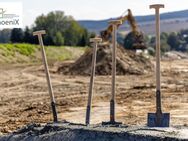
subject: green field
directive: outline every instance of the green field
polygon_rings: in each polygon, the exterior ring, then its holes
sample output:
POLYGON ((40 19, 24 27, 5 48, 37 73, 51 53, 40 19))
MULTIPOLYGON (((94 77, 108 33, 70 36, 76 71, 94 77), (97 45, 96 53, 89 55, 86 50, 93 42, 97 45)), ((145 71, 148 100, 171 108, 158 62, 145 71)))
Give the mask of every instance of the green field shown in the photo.
MULTIPOLYGON (((38 45, 26 44, 0 44, 0 63, 40 63, 41 61, 41 53, 40 48, 38 45)), ((81 56, 85 51, 85 50, 89 48, 85 47, 71 47, 63 46, 59 47, 53 46, 46 46, 45 48, 47 56, 48 61, 50 62, 54 62, 68 60, 74 60, 81 56)))

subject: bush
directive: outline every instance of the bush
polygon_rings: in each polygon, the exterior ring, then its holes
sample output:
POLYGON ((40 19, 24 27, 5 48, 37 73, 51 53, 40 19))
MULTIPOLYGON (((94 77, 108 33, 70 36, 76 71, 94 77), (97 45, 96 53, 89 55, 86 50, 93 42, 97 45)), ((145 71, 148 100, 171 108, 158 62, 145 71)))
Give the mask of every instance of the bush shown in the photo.
POLYGON ((155 54, 155 49, 151 47, 148 48, 148 53, 152 56, 156 55, 155 54))

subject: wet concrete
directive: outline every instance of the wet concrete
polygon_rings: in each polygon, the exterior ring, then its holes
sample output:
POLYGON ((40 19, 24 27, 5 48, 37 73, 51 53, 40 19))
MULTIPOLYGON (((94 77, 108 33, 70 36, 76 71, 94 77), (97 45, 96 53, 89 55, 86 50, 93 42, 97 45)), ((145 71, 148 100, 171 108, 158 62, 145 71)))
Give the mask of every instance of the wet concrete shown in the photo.
POLYGON ((8 135, 0 137, 0 141, 139 141, 188 141, 188 127, 181 127, 179 126, 167 128, 150 128, 143 126, 130 126, 130 127, 123 125, 114 127, 116 126, 99 125, 101 124, 95 125, 87 126, 80 124, 74 124, 66 122, 62 122, 64 123, 56 123, 54 124, 50 123, 45 125, 35 124, 31 124, 24 127, 8 135))

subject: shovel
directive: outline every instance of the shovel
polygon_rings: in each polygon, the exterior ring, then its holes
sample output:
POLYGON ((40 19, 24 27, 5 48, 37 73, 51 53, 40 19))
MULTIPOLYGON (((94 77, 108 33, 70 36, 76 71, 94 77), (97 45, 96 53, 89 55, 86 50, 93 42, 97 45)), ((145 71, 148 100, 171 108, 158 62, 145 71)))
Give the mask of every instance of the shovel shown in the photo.
POLYGON ((122 21, 120 20, 113 20, 108 23, 111 24, 113 28, 112 37, 112 42, 113 46, 112 51, 112 96, 110 102, 110 121, 108 122, 102 122, 103 125, 119 125, 123 124, 120 122, 116 122, 115 118, 116 118, 115 112, 116 96, 116 56, 117 40, 117 26, 120 24, 122 24, 122 21))
POLYGON ((154 5, 150 5, 150 8, 154 8, 156 12, 156 113, 148 113, 147 125, 150 127, 169 127, 170 117, 170 113, 162 113, 161 102, 161 95, 160 72, 160 21, 159 10, 160 8, 164 8, 164 5, 160 4, 156 4, 154 5))
POLYGON ((92 62, 91 71, 90 84, 88 98, 88 102, 86 112, 86 122, 85 120, 86 125, 89 125, 90 123, 91 107, 92 102, 93 90, 94 84, 95 70, 96 64, 97 48, 99 43, 102 42, 102 38, 100 38, 94 37, 96 38, 92 38, 91 37, 90 42, 94 43, 93 51, 92 62))
POLYGON ((51 100, 51 106, 53 114, 53 120, 54 122, 58 122, 56 107, 56 105, 54 95, 52 86, 51 82, 50 75, 49 71, 48 66, 46 55, 43 43, 42 36, 44 34, 46 34, 45 30, 43 30, 39 31, 33 32, 33 36, 38 36, 39 43, 41 47, 42 55, 42 57, 44 65, 46 76, 48 87, 51 100))

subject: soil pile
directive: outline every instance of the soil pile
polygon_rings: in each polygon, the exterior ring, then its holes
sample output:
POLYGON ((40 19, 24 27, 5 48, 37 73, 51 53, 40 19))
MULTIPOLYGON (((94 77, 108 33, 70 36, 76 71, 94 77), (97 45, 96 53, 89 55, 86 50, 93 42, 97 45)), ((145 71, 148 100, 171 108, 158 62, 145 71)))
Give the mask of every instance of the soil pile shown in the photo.
MULTIPOLYGON (((116 51, 117 53, 116 62, 117 60, 117 65, 116 72, 117 70, 117 75, 134 74, 139 75, 150 72, 153 68, 153 63, 152 65, 151 61, 142 55, 137 55, 134 51, 126 50, 122 47, 118 46, 116 51)), ((87 51, 75 62, 69 65, 70 66, 64 64, 58 68, 58 71, 64 74, 77 75, 90 75, 91 71, 92 57, 93 52, 92 48, 87 51)), ((98 46, 97 54, 96 67, 96 75, 111 75, 112 65, 112 48, 111 48, 107 45, 100 45, 102 46, 98 46)))

